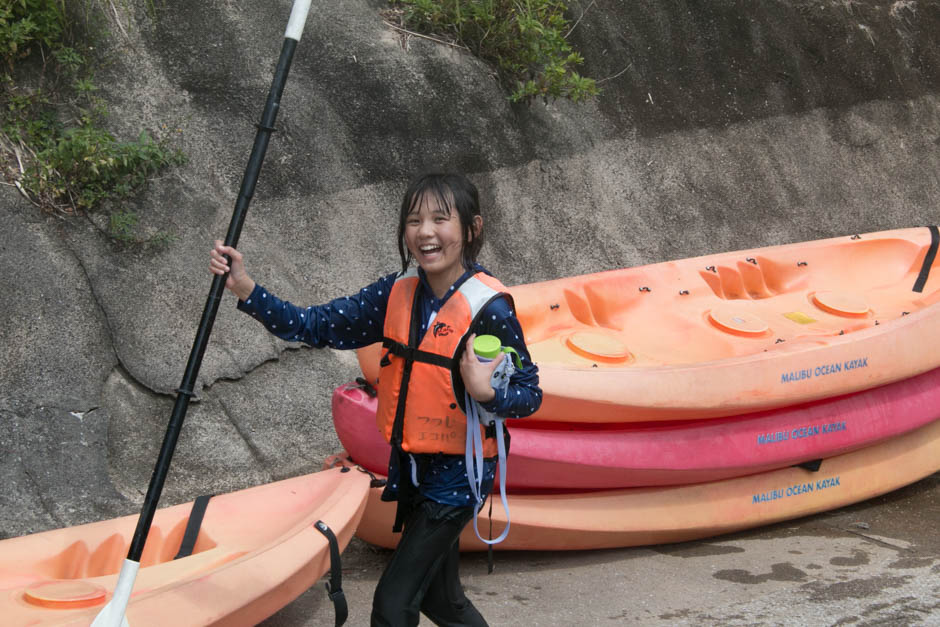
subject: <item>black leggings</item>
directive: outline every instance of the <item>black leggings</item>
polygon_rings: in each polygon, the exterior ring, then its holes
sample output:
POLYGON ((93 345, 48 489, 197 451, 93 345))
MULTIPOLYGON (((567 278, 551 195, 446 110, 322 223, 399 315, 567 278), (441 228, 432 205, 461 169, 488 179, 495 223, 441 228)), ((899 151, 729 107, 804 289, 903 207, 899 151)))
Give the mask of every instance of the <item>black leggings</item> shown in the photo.
POLYGON ((374 596, 371 623, 373 627, 400 627, 418 625, 420 611, 437 625, 452 627, 464 626, 479 627, 488 624, 464 594, 459 578, 459 534, 473 516, 473 508, 449 506, 426 500, 416 505, 406 520, 400 541, 377 585, 374 596))

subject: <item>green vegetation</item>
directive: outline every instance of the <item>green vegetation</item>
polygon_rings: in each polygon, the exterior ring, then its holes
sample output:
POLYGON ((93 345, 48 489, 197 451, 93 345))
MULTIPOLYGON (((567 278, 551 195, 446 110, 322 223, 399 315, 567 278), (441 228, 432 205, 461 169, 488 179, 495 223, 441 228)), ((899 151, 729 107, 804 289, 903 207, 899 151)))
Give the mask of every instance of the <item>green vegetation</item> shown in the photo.
POLYGON ((61 41, 64 28, 64 0, 59 2, 35 0, 1 0, 0 5, 0 53, 9 64, 11 69, 13 58, 28 50, 35 42, 52 49, 61 41))
POLYGON ((0 113, 0 143, 5 175, 35 204, 45 210, 67 214, 80 214, 103 210, 109 213, 108 234, 119 243, 165 243, 168 237, 161 235, 144 240, 134 235, 138 219, 134 212, 119 206, 120 202, 141 189, 151 177, 168 167, 184 163, 184 156, 143 132, 133 141, 120 141, 103 127, 107 113, 106 103, 97 94, 90 63, 80 51, 77 20, 69 10, 83 9, 86 16, 96 8, 92 0, 83 0, 67 8, 64 0, 0 0, 0 93, 4 102, 0 113))
POLYGON ((511 92, 510 99, 514 102, 563 97, 580 102, 599 93, 594 80, 579 75, 573 68, 583 63, 583 57, 572 49, 566 38, 571 29, 563 14, 567 9, 566 3, 559 0, 389 0, 400 13, 403 25, 418 32, 451 38, 479 57, 495 66, 501 81, 511 92))

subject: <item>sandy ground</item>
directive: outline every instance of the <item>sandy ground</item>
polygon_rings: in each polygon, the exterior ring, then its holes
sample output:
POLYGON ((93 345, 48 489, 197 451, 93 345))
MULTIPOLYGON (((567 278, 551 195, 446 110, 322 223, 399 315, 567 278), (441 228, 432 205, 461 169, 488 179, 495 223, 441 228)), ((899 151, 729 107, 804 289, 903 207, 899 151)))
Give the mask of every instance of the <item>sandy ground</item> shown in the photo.
MULTIPOLYGON (((922 481, 882 497, 823 514, 740 533, 680 544, 580 552, 497 552, 494 572, 488 575, 486 554, 466 554, 461 562, 462 579, 468 596, 492 625, 719 625, 726 626, 853 625, 940 625, 940 472, 922 481)), ((343 555, 343 587, 349 603, 349 626, 368 625, 373 590, 389 553, 354 539, 343 555)), ((268 627, 333 625, 333 611, 321 582, 261 625, 268 627)))

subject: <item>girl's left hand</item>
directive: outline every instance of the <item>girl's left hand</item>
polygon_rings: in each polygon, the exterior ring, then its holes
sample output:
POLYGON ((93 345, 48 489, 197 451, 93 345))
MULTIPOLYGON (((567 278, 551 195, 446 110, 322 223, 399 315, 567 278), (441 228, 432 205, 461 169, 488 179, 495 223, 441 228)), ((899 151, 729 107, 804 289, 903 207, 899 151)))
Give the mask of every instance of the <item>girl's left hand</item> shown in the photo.
POLYGON ((460 373, 466 390, 470 396, 479 402, 487 402, 495 398, 495 391, 491 385, 492 374, 506 355, 502 352, 497 358, 489 362, 481 362, 474 353, 473 344, 476 334, 470 334, 465 349, 460 361, 460 373))

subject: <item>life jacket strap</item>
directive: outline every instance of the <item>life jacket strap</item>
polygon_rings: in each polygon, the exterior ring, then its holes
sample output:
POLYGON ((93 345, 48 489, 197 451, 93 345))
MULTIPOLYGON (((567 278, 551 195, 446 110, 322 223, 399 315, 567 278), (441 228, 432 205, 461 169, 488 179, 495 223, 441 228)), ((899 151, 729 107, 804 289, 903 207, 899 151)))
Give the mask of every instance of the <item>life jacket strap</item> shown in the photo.
POLYGON ((441 367, 451 371, 456 367, 457 363, 455 359, 438 354, 411 347, 386 337, 383 340, 383 347, 387 349, 389 353, 402 358, 409 362, 416 362, 425 363, 441 367))
MULTIPOLYGON (((510 513, 506 494, 507 472, 508 432, 504 426, 504 419, 487 412, 465 391, 465 400, 467 420, 467 429, 465 455, 466 470, 471 492, 475 500, 473 523, 475 533, 482 542, 490 546, 501 542, 507 537, 510 526, 510 513), (506 526, 496 539, 483 539, 478 528, 478 515, 483 503, 481 492, 483 477, 483 438, 480 431, 482 425, 485 429, 485 437, 494 437, 497 445, 497 462, 499 474, 499 484, 500 498, 506 517, 506 526)), ((510 359, 504 359, 493 373, 491 383, 495 390, 504 390, 508 388, 509 380, 514 369, 510 359)))
POLYGON ((484 539, 480 533, 478 526, 478 517, 483 501, 480 491, 483 476, 482 440, 480 436, 478 408, 477 402, 467 395, 468 419, 467 447, 466 462, 467 474, 472 493, 476 501, 474 505, 473 527, 477 538, 485 544, 490 546, 500 543, 507 537, 511 522, 508 501, 506 494, 507 466, 507 450, 506 446, 507 436, 503 423, 505 419, 497 417, 492 421, 495 426, 495 437, 497 444, 497 463, 499 475, 499 486, 500 498, 506 517, 506 526, 498 537, 494 539, 484 539))

